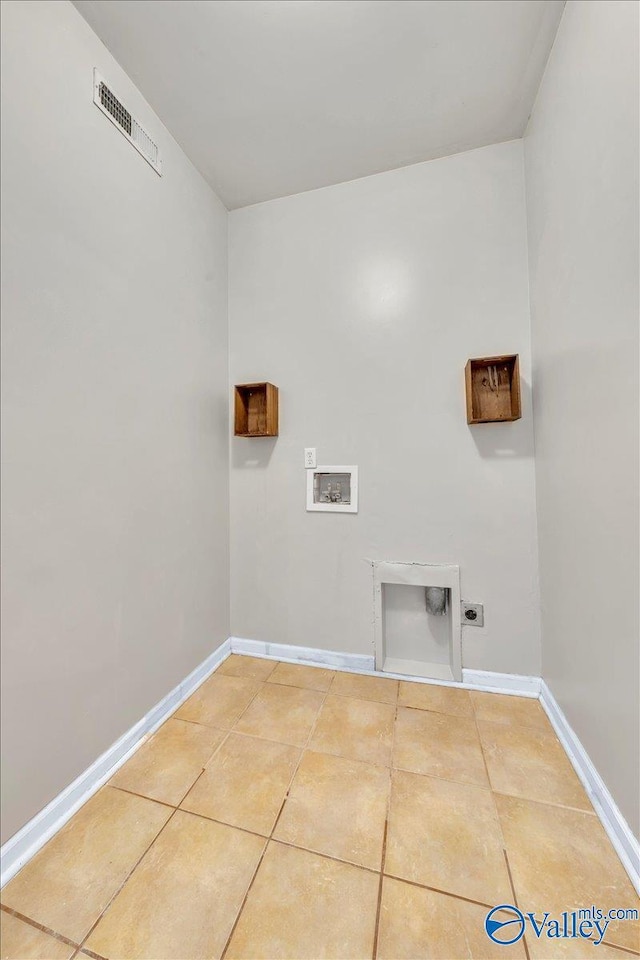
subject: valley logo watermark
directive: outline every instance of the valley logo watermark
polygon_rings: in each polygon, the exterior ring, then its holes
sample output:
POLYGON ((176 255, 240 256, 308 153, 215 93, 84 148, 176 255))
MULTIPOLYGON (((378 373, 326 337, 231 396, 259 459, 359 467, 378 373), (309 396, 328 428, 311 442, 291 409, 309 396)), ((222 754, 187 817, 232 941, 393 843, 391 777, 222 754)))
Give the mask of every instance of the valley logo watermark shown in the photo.
POLYGON ((639 913, 637 909, 626 908, 603 910, 594 906, 572 911, 563 911, 559 918, 553 918, 549 911, 537 916, 532 912, 524 913, 514 905, 504 904, 492 908, 486 916, 484 925, 487 935, 494 943, 505 946, 518 942, 526 932, 538 938, 546 937, 550 939, 578 939, 589 940, 595 946, 599 945, 604 938, 610 922, 624 920, 638 920, 639 913))

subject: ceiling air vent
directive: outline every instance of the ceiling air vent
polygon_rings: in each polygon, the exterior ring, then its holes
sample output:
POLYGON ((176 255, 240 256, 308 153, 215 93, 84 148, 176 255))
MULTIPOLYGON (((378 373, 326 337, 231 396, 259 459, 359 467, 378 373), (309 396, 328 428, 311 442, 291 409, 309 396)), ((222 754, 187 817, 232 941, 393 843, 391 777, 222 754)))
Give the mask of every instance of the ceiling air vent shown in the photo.
POLYGON ((162 174, 161 158, 156 144, 113 92, 98 72, 94 69, 94 102, 138 151, 161 177, 162 174))

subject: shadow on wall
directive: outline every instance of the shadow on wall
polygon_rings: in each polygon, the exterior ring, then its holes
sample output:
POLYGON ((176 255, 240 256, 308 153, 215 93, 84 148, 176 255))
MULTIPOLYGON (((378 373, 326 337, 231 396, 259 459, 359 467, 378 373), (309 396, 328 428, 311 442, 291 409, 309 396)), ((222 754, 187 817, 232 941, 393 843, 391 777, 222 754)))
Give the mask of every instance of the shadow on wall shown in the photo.
POLYGON ((234 438, 232 444, 232 468, 251 469, 264 469, 269 465, 278 437, 266 438, 234 438))
POLYGON ((469 425, 469 429, 481 458, 534 458, 534 437, 528 418, 532 417, 532 408, 531 385, 521 378, 520 384, 521 390, 523 416, 520 420, 502 423, 492 423, 469 425))

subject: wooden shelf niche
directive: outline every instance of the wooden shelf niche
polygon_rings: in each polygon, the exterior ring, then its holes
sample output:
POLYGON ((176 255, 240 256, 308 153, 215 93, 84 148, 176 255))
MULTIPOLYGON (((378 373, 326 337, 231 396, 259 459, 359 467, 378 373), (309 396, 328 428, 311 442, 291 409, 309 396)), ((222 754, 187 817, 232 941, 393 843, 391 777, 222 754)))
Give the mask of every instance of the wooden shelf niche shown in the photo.
POLYGON ((514 421, 521 418, 521 398, 518 354, 469 359, 465 368, 467 420, 468 424, 514 421))
POLYGON ((234 435, 241 437, 278 437, 278 388, 269 382, 254 383, 235 385, 234 390, 234 435))

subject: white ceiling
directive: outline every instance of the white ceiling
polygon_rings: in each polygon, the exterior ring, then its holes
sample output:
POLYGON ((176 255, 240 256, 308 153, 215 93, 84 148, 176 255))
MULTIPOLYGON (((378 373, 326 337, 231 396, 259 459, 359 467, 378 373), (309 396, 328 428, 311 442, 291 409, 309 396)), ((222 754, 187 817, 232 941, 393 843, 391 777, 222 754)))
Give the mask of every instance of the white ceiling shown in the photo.
POLYGON ((227 207, 234 208, 522 136, 562 12, 564 0, 74 0, 75 5, 114 55, 227 207))

